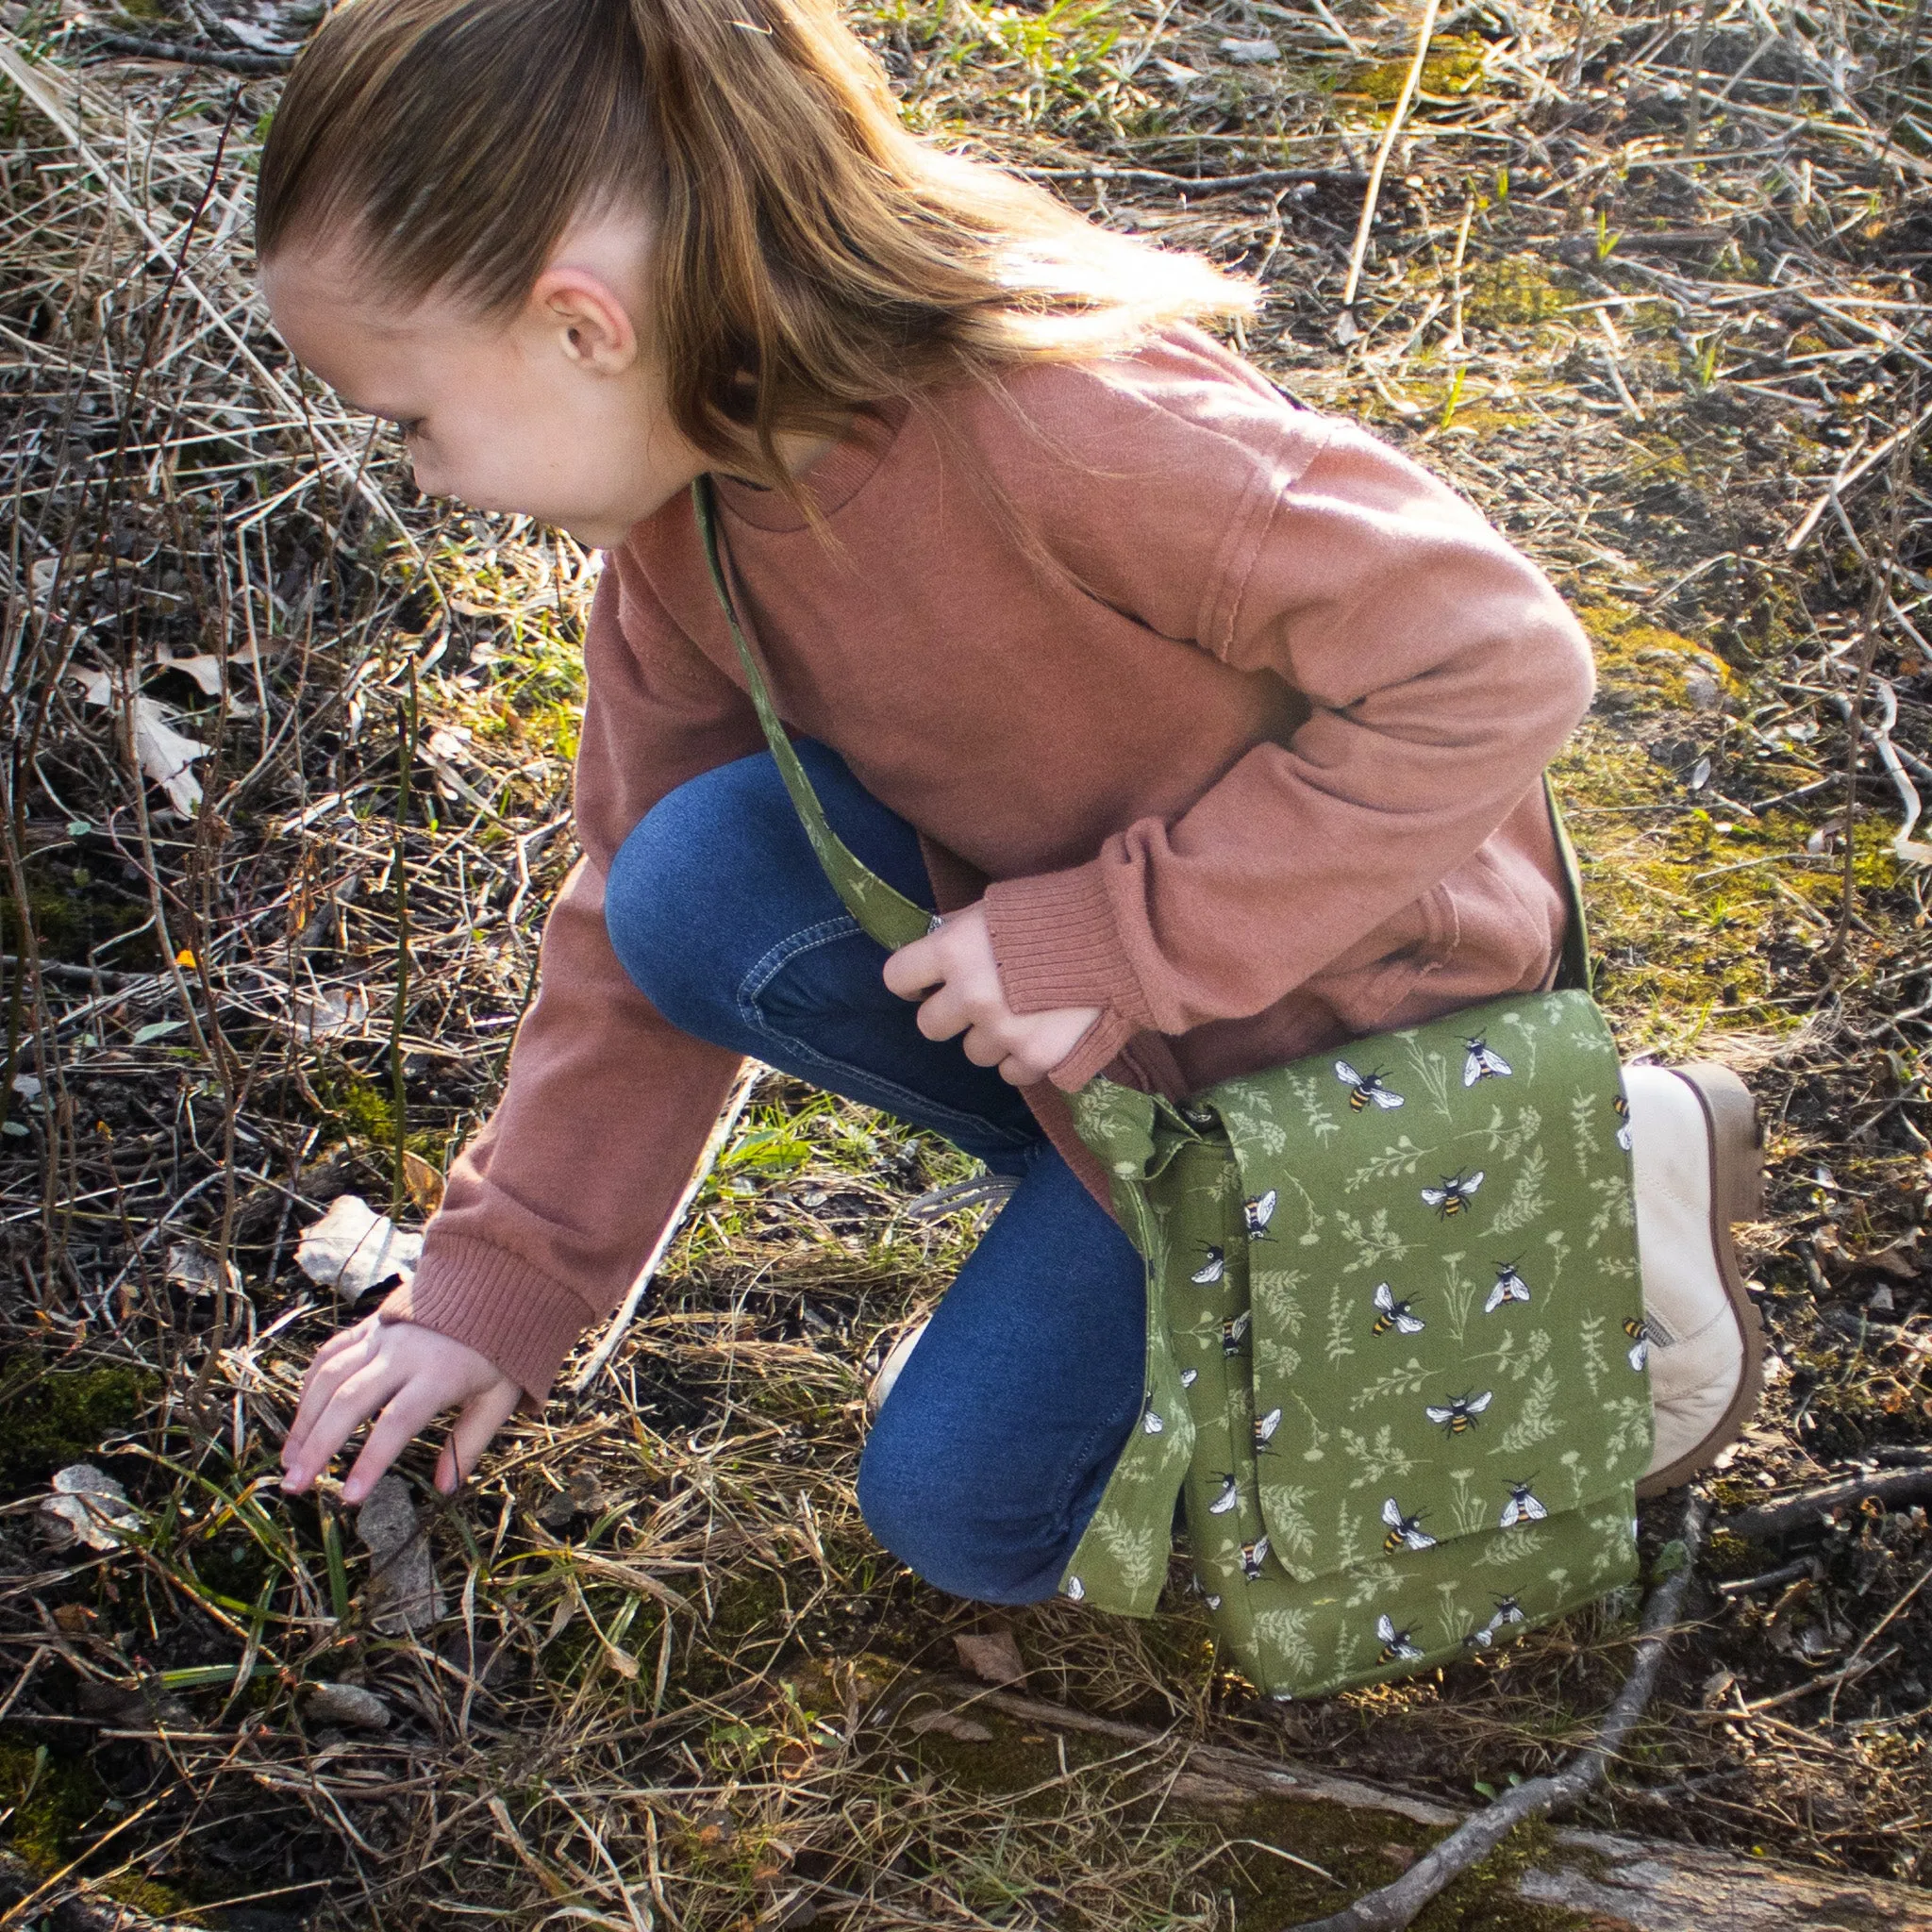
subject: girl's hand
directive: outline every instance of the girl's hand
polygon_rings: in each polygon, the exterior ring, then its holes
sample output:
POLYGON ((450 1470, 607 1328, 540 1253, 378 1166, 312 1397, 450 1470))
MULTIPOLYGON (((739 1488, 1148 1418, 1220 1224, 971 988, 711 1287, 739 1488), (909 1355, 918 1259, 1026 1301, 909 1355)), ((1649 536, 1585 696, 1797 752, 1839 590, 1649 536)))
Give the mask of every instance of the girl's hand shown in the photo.
POLYGON ((996 1067, 1003 1078, 1017 1087, 1037 1083, 1068 1055, 1101 1015, 1098 1008, 1058 1008, 1023 1016, 1014 1014, 1007 1004, 982 905, 976 904, 946 916, 939 930, 891 954, 884 969, 885 984, 898 996, 921 1002, 916 1024, 925 1037, 941 1041, 964 1032, 963 1052, 975 1065, 996 1067))
POLYGON ((436 1488, 452 1494, 521 1399, 522 1391, 476 1350, 408 1321, 385 1323, 374 1315, 330 1340, 317 1354, 307 1375, 300 1406, 283 1447, 284 1491, 296 1494, 310 1487, 358 1426, 381 1411, 341 1490, 345 1503, 361 1503, 408 1441, 445 1409, 459 1404, 462 1409, 438 1461, 436 1488))

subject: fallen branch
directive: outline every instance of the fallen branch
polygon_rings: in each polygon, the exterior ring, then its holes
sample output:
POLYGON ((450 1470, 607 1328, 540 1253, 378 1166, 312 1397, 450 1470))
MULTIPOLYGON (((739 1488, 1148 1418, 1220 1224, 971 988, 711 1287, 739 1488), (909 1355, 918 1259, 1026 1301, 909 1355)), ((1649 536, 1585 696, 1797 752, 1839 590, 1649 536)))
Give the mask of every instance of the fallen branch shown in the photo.
POLYGON ((1932 1499, 1932 1468, 1918 1468, 1848 1478, 1749 1510, 1724 1521, 1720 1526, 1735 1536, 1753 1541, 1772 1541, 1801 1529, 1817 1528, 1838 1509, 1874 1499, 1888 1507, 1932 1499))
POLYGON ((1694 1492, 1685 1511, 1682 1537, 1686 1556, 1679 1568, 1657 1583, 1645 1605, 1631 1673, 1608 1708, 1599 1736, 1562 1772, 1516 1786, 1480 1812, 1475 1813, 1391 1884, 1368 1894, 1338 1913, 1303 1924, 1295 1932, 1398 1932, 1455 1879, 1479 1862, 1519 1825, 1573 1804, 1600 1780, 1651 1699, 1670 1630, 1675 1623, 1707 1527, 1707 1505, 1694 1492))
POLYGON ((153 58, 219 69, 250 77, 266 77, 288 74, 292 64, 292 56, 260 54, 114 33, 97 33, 91 38, 92 50, 142 58, 153 58))

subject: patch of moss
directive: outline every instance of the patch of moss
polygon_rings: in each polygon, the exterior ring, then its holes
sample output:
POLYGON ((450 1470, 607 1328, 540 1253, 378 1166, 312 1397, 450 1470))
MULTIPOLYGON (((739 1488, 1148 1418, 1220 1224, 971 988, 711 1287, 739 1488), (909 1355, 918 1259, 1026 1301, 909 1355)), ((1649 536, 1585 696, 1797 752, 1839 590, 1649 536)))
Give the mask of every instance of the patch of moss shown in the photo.
POLYGON ((1464 297, 1463 312, 1466 322, 1484 328, 1520 328, 1537 325, 1563 312, 1571 304, 1571 294, 1539 263, 1516 256, 1479 264, 1471 278, 1464 297))
POLYGON ((0 1491, 12 1495, 43 1485, 58 1467, 96 1456, 104 1438, 129 1427, 158 1387, 158 1376, 123 1366, 46 1370, 37 1355, 23 1352, 13 1356, 0 1370, 0 1412, 8 1417, 8 1427, 0 1437, 0 1491))
POLYGON ((1603 683, 1652 705, 1679 708, 1692 708, 1690 679, 1695 675, 1711 683, 1724 697, 1741 697, 1744 687, 1721 658, 1689 639, 1656 625, 1625 606, 1610 603, 1577 604, 1574 612, 1590 638, 1603 683))
MULTIPOLYGON (((1432 40, 1420 82, 1424 94, 1455 96, 1468 92, 1481 76, 1487 49, 1480 39, 1452 36, 1432 40)), ((1363 66, 1349 75, 1338 91, 1344 94, 1366 97, 1379 103, 1392 104, 1401 94, 1412 63, 1412 55, 1363 66)))
POLYGON ((39 1872, 53 1871, 67 1861, 79 1834, 99 1810, 108 1794, 83 1753, 60 1754, 10 1727, 0 1732, 0 1805, 12 1812, 6 1829, 12 1850, 39 1872))

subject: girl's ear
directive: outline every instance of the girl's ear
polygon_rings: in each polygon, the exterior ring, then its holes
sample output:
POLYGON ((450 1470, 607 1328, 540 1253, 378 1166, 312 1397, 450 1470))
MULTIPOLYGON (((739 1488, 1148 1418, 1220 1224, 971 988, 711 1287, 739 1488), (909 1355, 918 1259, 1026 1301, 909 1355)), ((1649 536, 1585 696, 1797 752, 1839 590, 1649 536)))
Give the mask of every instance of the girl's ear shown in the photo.
POLYGON ((531 289, 526 313, 541 327, 570 362, 590 374, 611 375, 621 374, 635 364, 640 350, 637 330, 625 303, 604 279, 583 267, 554 265, 543 272, 531 289))

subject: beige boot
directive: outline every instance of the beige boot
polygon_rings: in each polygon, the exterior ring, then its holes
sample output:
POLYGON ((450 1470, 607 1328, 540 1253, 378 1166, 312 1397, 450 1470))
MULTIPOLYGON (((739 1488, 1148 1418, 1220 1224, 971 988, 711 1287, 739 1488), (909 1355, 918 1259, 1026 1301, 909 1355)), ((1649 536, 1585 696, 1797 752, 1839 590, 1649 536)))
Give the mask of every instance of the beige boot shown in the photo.
POLYGON ((868 1386, 866 1403, 868 1419, 875 1417, 883 1407, 911 1354, 924 1335, 930 1320, 929 1311, 908 1321, 902 1328, 868 1386))
POLYGON ((1756 1219, 1761 1207, 1761 1158, 1755 1104, 1740 1079, 1722 1066, 1696 1064, 1672 1069, 1638 1065, 1624 1069, 1634 1170, 1636 1215, 1656 1435, 1649 1469, 1637 1486, 1639 1495, 1654 1495, 1687 1480, 1737 1438, 1759 1401, 1764 1343, 1760 1320, 1750 1299, 1730 1234, 1732 1223, 1756 1219))

